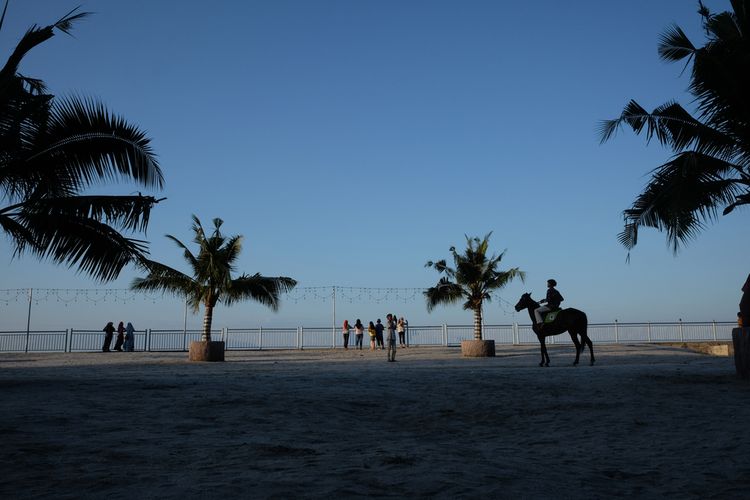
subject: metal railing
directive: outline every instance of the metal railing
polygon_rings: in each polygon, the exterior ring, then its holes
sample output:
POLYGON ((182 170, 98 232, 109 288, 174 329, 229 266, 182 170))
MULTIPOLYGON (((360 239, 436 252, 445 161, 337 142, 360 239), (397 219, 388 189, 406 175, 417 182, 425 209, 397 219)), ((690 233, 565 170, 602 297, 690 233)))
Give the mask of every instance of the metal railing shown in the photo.
MULTIPOLYGON (((587 331, 594 344, 731 341, 731 333, 736 324, 732 322, 680 322, 667 323, 610 323, 590 324, 587 331)), ((343 348, 343 336, 339 330, 329 327, 258 328, 226 328, 212 331, 212 339, 225 341, 227 350, 309 349, 343 348)), ((101 350, 104 337, 102 330, 70 329, 63 330, 41 331, 0 331, 0 352, 92 352, 101 350)), ((200 340, 202 332, 198 330, 170 329, 146 329, 135 331, 135 350, 151 352, 187 351, 191 341, 200 340)), ((415 346, 459 346, 461 341, 473 338, 473 327, 469 325, 429 325, 425 326, 410 326, 407 330, 407 344, 415 346)), ((539 341, 529 325, 514 324, 505 325, 483 325, 483 338, 504 345, 535 344, 539 341)), ((546 339, 549 344, 572 344, 568 333, 546 339)), ((350 345, 354 345, 354 332, 350 337, 350 345)), ((365 346, 370 341, 365 332, 365 346)))

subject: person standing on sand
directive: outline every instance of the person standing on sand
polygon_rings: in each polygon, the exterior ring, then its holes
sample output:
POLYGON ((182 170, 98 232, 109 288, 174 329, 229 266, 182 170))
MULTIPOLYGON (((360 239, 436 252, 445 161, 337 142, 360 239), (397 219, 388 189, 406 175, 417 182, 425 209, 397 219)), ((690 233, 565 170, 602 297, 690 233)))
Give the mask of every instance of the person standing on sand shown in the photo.
POLYGON ((377 332, 375 326, 371 320, 369 323, 368 329, 368 333, 370 338, 370 350, 375 350, 376 346, 376 340, 377 332))
POLYGON ((387 320, 387 358, 388 362, 395 362, 396 346, 396 319, 395 315, 389 314, 386 316, 387 320))
POLYGON ((121 320, 117 328, 117 333, 118 333, 114 349, 116 351, 122 352, 122 348, 124 341, 124 337, 125 329, 124 324, 121 320))
POLYGON ((350 326, 348 322, 349 321, 345 319, 343 323, 342 331, 343 335, 343 345, 344 349, 348 349, 348 345, 350 334, 350 326))
POLYGON ((405 336, 406 324, 405 319, 402 317, 398 319, 397 326, 397 331, 399 339, 399 344, 401 348, 406 348, 405 336))
POLYGON ((359 318, 358 320, 357 318, 354 329, 355 327, 356 341, 355 348, 362 350, 364 327, 359 318))
POLYGON ((385 349, 384 344, 384 338, 383 334, 384 328, 381 319, 377 319, 375 327, 376 333, 376 337, 377 347, 383 350, 385 349))
POLYGON ((127 352, 134 352, 134 335, 135 331, 133 325, 129 321, 125 329, 125 335, 124 350, 127 352))
POLYGON ((112 322, 108 322, 104 328, 105 336, 104 342, 102 350, 104 352, 110 352, 110 347, 115 329, 112 322))

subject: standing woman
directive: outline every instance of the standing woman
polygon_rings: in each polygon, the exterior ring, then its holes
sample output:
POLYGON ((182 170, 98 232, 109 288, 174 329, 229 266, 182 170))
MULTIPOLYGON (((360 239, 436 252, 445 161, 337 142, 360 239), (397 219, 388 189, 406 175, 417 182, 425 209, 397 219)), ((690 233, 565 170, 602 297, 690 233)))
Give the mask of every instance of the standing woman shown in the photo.
POLYGON ((129 322, 125 330, 125 339, 124 348, 126 352, 134 352, 134 334, 135 330, 131 322, 129 322))
POLYGON ((402 348, 406 347, 405 336, 405 321, 403 317, 402 317, 398 319, 397 326, 397 331, 399 339, 399 343, 402 348))
POLYGON ((375 350, 376 344, 376 331, 375 326, 371 320, 369 323, 368 329, 368 333, 370 338, 370 350, 375 350))
POLYGON ((356 341, 355 348, 362 350, 364 327, 359 318, 358 320, 357 318, 354 329, 355 327, 356 341))
POLYGON ((115 345, 113 350, 122 352, 122 347, 124 342, 124 338, 125 330, 124 324, 121 320, 117 328, 117 333, 118 333, 115 345))
POLYGON ((348 322, 348 320, 344 320, 342 330, 344 342, 344 349, 348 349, 348 345, 350 334, 350 326, 348 322))
POLYGON ((105 336, 104 342, 102 350, 104 352, 110 352, 110 347, 115 329, 112 322, 108 322, 104 328, 105 336))

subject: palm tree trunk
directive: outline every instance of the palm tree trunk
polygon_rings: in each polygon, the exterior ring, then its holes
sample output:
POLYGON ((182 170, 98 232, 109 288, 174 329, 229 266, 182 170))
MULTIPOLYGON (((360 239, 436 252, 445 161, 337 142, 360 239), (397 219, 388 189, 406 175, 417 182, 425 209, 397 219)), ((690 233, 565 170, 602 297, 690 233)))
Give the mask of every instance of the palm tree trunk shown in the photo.
POLYGON ((213 306, 209 305, 205 305, 205 310, 203 326, 202 341, 211 341, 211 331, 213 310, 213 306))
POLYGON ((482 311, 480 306, 474 310, 474 340, 482 340, 482 311))

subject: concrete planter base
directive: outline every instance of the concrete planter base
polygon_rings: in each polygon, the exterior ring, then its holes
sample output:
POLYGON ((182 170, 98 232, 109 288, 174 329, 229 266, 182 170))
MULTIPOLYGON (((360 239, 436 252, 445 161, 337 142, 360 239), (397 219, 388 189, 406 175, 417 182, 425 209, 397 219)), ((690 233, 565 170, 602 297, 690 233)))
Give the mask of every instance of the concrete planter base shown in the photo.
POLYGON ((495 357, 495 340, 465 340, 461 342, 461 349, 463 357, 495 357))
POLYGON ((220 361, 225 361, 225 342, 221 341, 191 341, 189 348, 189 361, 205 361, 209 362, 220 361))

